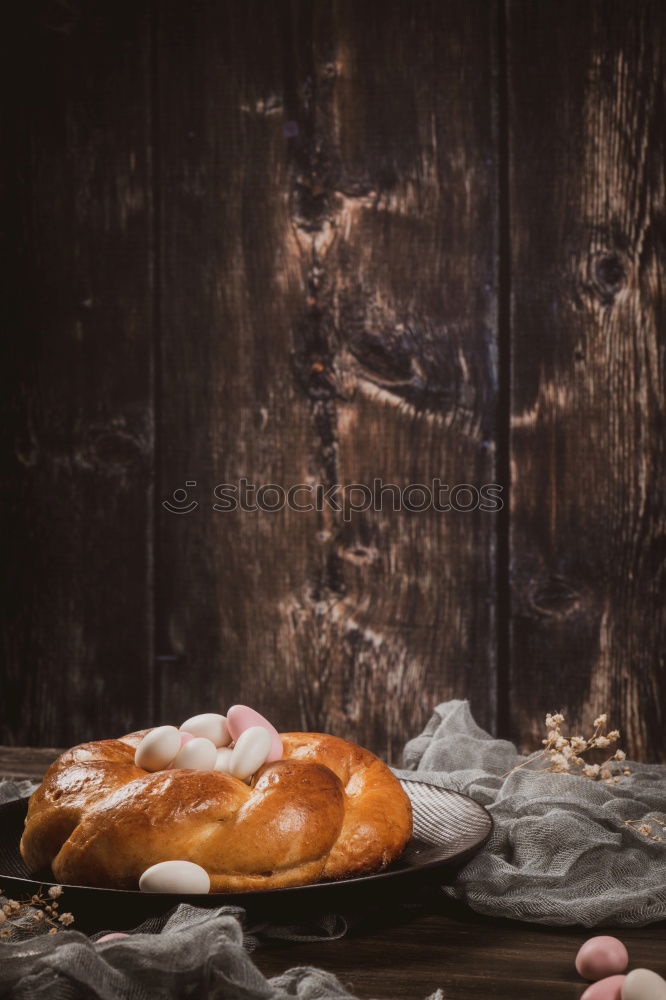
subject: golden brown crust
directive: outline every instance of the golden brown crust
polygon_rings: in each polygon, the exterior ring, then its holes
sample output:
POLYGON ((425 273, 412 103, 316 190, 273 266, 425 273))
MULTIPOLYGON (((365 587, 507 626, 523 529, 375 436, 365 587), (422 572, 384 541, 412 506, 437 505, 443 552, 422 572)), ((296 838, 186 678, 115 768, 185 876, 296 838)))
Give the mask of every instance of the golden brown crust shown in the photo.
POLYGON ((306 733, 282 734, 284 753, 282 760, 262 767, 251 785, 217 771, 167 770, 150 773, 134 766, 134 749, 146 731, 116 739, 83 744, 66 752, 53 763, 30 801, 20 850, 31 871, 51 867, 56 878, 63 883, 134 889, 142 872, 157 862, 171 859, 190 860, 204 867, 211 878, 211 891, 241 891, 297 885, 378 870, 398 858, 411 834, 411 810, 408 798, 389 769, 370 752, 334 736, 306 733))
POLYGON ((322 878, 333 879, 373 871, 386 866, 400 856, 412 832, 412 817, 410 801, 397 780, 385 764, 369 751, 342 739, 325 734, 294 733, 282 735, 284 756, 305 762, 316 761, 330 769, 339 778, 345 793, 345 807, 342 827, 328 855, 322 873, 322 878))

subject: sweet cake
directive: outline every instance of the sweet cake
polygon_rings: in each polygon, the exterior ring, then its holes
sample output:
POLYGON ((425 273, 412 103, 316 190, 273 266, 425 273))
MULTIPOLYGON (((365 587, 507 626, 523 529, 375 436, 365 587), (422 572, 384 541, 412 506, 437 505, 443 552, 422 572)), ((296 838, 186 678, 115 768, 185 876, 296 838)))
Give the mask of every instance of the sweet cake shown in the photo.
POLYGON ((68 750, 53 763, 30 800, 21 845, 22 857, 33 872, 50 869, 60 883, 148 891, 191 892, 241 892, 298 885, 365 874, 384 868, 400 856, 413 830, 410 802, 390 769, 369 751, 340 738, 318 733, 278 733, 266 719, 246 706, 233 706, 225 716, 209 713, 190 719, 180 727, 162 726, 112 739, 85 743, 68 750))

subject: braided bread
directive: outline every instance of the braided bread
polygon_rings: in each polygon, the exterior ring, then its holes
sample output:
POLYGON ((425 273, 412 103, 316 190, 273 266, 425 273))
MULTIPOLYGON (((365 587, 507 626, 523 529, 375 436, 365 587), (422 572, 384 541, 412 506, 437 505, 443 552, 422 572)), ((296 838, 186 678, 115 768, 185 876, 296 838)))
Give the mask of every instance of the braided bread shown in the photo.
POLYGON ((212 892, 239 892, 297 885, 367 873, 384 867, 400 856, 413 830, 409 800, 388 767, 367 750, 331 735, 307 733, 282 734, 283 759, 261 766, 250 784, 215 770, 168 769, 150 773, 134 765, 135 749, 148 730, 116 739, 85 743, 64 753, 53 763, 30 800, 20 853, 32 872, 50 868, 61 883, 136 890, 141 873, 163 860, 180 859, 197 863, 209 873, 212 892))

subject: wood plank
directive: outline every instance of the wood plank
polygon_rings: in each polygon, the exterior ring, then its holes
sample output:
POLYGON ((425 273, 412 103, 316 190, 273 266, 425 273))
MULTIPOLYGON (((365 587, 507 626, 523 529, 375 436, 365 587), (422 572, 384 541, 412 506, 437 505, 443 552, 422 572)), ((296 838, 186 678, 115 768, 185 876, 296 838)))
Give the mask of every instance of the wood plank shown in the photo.
POLYGON ((40 780, 51 763, 64 751, 60 749, 46 747, 0 746, 0 780, 11 778, 40 780))
POLYGON ((200 1, 185 20, 175 5, 160 8, 158 36, 160 107, 162 385, 160 487, 164 498, 189 480, 200 507, 188 515, 161 514, 158 563, 162 717, 174 717, 235 701, 251 702, 282 726, 336 731, 394 757, 440 699, 468 694, 482 723, 495 721, 494 518, 490 513, 364 512, 346 522, 342 512, 218 513, 211 510, 214 484, 238 482, 317 485, 430 482, 483 484, 494 479, 496 236, 496 141, 494 121, 495 12, 486 4, 424 2, 414 17, 398 2, 267 4, 200 1))
MULTIPOLYGON (((445 1000, 486 1000, 490 996, 503 1000, 533 1000, 546 996, 551 1000, 578 1000, 586 985, 575 972, 574 959, 581 944, 595 933, 578 928, 559 929, 486 918, 474 913, 463 906, 432 900, 422 907, 414 906, 362 917, 348 936, 339 940, 308 942, 265 941, 252 955, 261 971, 270 978, 296 966, 314 965, 335 974, 353 995, 376 1000, 411 1000, 428 997, 441 988, 445 1000)), ((665 927, 663 923, 649 927, 623 929, 618 933, 630 952, 630 968, 648 967, 664 975, 666 971, 663 946, 665 927)))
POLYGON ((0 737, 1 741, 69 745, 90 737, 110 736, 133 727, 147 715, 151 692, 151 517, 152 463, 149 104, 148 25, 145 3, 57 4, 39 1, 15 10, 10 59, 12 83, 4 144, 9 165, 6 187, 11 307, 3 370, 3 478, 6 485, 2 623, 3 661, 0 737))
POLYGON ((662 4, 566 0, 536 4, 516 0, 508 6, 508 59, 510 108, 513 394, 511 547, 513 595, 511 700, 514 732, 535 746, 545 710, 564 709, 577 730, 607 709, 632 756, 665 759, 666 609, 664 602, 665 461, 664 324, 665 84, 666 19, 662 4))

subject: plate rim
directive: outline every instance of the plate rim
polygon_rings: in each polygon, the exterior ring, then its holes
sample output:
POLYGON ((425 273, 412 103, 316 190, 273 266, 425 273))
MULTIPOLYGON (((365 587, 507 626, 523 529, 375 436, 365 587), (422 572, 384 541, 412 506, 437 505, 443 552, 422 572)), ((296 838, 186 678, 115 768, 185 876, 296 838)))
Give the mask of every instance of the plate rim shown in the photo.
MULTIPOLYGON (((294 894, 319 892, 336 888, 362 885, 384 879, 413 876, 417 873, 464 863, 484 848, 494 829, 493 817, 487 808, 465 793, 416 779, 400 777, 400 781, 426 785, 439 791, 465 800, 467 804, 471 803, 486 820, 486 832, 470 846, 448 857, 410 865, 397 869, 393 867, 401 858, 396 859, 388 868, 375 872, 338 879, 308 883, 300 885, 216 893, 164 893, 63 883, 36 878, 29 878, 7 874, 0 870, 0 879, 30 886, 51 886, 62 885, 63 889, 89 893, 111 893, 125 898, 128 902, 133 898, 165 900, 169 897, 182 897, 190 903, 198 900, 219 901, 220 906, 225 905, 225 899, 234 899, 229 905, 239 905, 238 897, 247 897, 258 900, 280 894, 294 894)), ((26 810, 29 796, 23 796, 0 804, 0 818, 5 809, 25 804, 26 810)), ((405 848, 415 840, 412 836, 405 848)))

